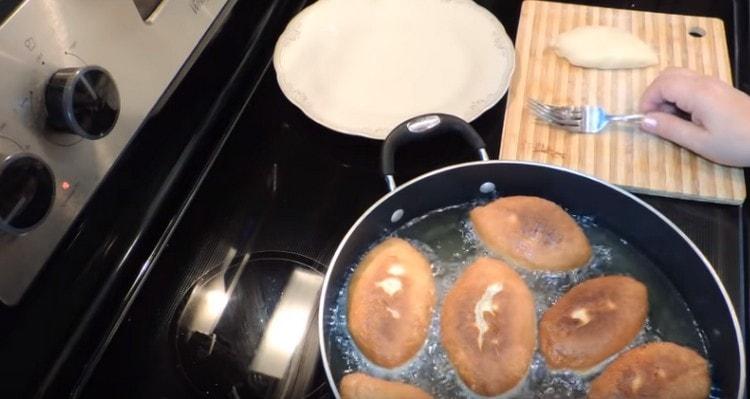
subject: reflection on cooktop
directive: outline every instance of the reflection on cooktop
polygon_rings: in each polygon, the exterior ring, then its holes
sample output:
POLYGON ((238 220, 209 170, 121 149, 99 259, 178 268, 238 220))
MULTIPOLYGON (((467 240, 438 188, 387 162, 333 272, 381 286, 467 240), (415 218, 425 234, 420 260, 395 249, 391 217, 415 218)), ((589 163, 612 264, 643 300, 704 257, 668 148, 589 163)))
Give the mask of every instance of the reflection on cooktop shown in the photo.
POLYGON ((211 271, 197 282, 187 296, 177 321, 175 341, 179 367, 194 389, 201 394, 219 397, 302 397, 325 383, 315 376, 319 359, 317 330, 314 326, 317 315, 317 301, 322 284, 324 267, 314 261, 292 253, 266 252, 242 259, 235 265, 228 264, 211 271))

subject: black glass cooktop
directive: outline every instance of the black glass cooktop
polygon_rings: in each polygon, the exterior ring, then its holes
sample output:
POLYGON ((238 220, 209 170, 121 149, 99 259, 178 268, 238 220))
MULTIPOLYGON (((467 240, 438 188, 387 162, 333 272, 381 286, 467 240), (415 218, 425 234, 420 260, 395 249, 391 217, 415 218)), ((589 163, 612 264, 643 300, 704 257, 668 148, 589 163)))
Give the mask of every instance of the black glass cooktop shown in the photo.
MULTIPOLYGON (((226 101, 242 112, 226 116, 229 135, 169 239, 159 242, 137 277, 144 285, 133 288, 121 322, 113 335, 104 337, 78 381, 75 395, 92 398, 105 397, 181 398, 186 397, 300 397, 331 398, 319 359, 316 327, 317 297, 325 268, 342 237, 358 216, 387 191, 379 169, 380 142, 333 133, 310 120, 281 94, 271 65, 255 85, 226 101)), ((743 318, 742 208, 644 197, 678 224, 697 243, 717 269, 743 318)), ((442 165, 473 159, 471 151, 449 137, 416 147, 404 147, 396 164, 400 182, 442 165)), ((734 26, 733 2, 671 1, 610 1, 598 5, 716 16, 734 26)), ((497 156, 505 104, 503 100, 473 123, 487 143, 491 158, 497 156)), ((514 38, 521 1, 485 0, 477 2, 494 12, 514 38)))

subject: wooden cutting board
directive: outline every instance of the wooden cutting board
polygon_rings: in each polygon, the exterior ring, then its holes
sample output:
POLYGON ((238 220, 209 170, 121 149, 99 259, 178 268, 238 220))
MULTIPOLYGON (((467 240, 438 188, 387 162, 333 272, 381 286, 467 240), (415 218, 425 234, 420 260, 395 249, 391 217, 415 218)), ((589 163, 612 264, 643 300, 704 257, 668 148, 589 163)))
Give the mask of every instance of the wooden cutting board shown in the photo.
POLYGON ((746 192, 743 170, 717 165, 667 141, 639 131, 637 127, 619 125, 597 135, 575 134, 552 127, 536 120, 526 105, 527 99, 532 98, 551 104, 599 104, 613 113, 632 113, 636 111, 642 91, 667 66, 681 66, 731 82, 731 73, 723 23, 720 19, 623 10, 543 1, 524 1, 516 41, 516 66, 508 98, 500 152, 500 159, 533 161, 562 166, 592 175, 640 193, 738 205, 744 201, 746 192), (656 49, 659 55, 659 65, 641 69, 606 71, 576 67, 556 55, 548 45, 557 34, 581 25, 607 25, 629 30, 656 49), (691 30, 706 33, 701 37, 690 36, 691 30))

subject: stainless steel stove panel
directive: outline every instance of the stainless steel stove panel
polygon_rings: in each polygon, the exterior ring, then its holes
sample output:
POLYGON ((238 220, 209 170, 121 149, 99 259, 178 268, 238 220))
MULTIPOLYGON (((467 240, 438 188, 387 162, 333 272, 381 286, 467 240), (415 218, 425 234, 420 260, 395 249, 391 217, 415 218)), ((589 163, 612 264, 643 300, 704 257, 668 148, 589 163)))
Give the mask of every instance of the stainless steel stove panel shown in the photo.
MULTIPOLYGON (((164 0, 145 21, 132 0, 28 0, 0 25, 0 152, 3 163, 29 154, 39 160, 38 165, 47 164, 54 178, 54 195, 48 215, 29 231, 21 233, 7 226, 14 210, 10 211, 6 221, 0 214, 0 225, 5 227, 0 233, 0 301, 11 306, 17 304, 60 240, 107 172, 144 120, 225 4, 227 0, 164 0), (45 94, 49 80, 59 69, 82 67, 96 65, 108 71, 119 93, 119 114, 109 134, 95 140, 51 128, 45 94)), ((0 192, 24 187, 33 191, 37 186, 7 180, 0 162, 0 192)))

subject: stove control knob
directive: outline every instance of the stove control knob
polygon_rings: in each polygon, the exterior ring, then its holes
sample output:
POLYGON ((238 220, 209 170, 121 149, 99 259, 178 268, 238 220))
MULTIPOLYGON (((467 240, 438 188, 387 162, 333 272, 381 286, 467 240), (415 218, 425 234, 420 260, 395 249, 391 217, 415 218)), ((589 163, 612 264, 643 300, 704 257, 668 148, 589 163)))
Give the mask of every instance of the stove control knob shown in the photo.
POLYGON ((18 235, 30 231, 39 225, 47 216, 54 202, 55 194, 55 184, 52 172, 45 162, 32 154, 24 153, 9 155, 0 154, 0 231, 18 235))
POLYGON ((120 109, 119 95, 114 80, 106 70, 98 66, 81 67, 61 69, 54 73, 47 85, 45 93, 45 100, 48 116, 48 124, 52 129, 76 134, 85 138, 94 140, 106 136, 113 128, 117 120, 120 109))

